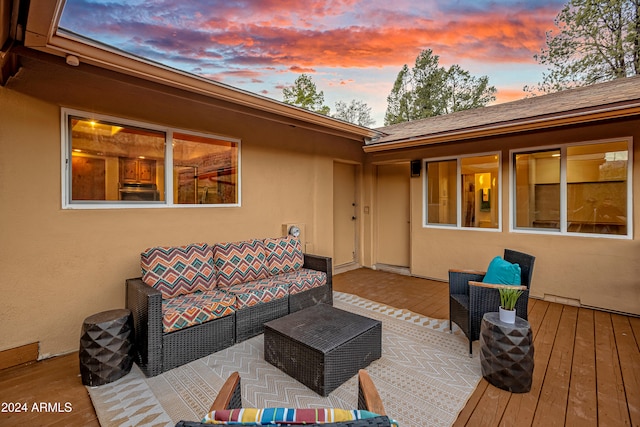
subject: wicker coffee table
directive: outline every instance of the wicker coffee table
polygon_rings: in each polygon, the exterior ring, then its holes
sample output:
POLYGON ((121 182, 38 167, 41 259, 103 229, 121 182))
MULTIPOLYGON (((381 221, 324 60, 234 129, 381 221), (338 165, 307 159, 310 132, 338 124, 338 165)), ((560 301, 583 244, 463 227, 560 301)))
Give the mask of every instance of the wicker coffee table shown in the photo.
POLYGON ((381 357, 381 322, 323 304, 318 304, 275 320, 265 323, 264 342, 265 360, 321 395, 326 396, 373 361, 381 357))

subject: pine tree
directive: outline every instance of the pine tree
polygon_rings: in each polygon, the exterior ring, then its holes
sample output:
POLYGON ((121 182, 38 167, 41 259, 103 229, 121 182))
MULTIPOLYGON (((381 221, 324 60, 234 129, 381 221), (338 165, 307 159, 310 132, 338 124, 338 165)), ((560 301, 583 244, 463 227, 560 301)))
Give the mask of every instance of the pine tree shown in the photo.
POLYGON ((353 100, 348 104, 342 101, 336 101, 336 112, 333 117, 365 127, 369 127, 375 124, 375 120, 371 116, 371 108, 365 102, 358 100, 353 100))
POLYGON ((389 125, 439 115, 448 114, 458 111, 480 107, 486 105, 495 99, 496 88, 489 85, 488 76, 475 77, 458 65, 454 65, 447 69, 439 65, 439 57, 429 49, 421 52, 416 59, 415 65, 411 70, 407 65, 403 66, 397 77, 392 90, 387 99, 388 104, 385 116, 385 125, 389 125))
POLYGON ((283 102, 326 115, 328 115, 330 111, 329 107, 324 105, 324 95, 323 91, 318 92, 315 84, 312 80, 311 77, 305 74, 301 74, 295 81, 291 87, 283 87, 283 102))
POLYGON ((639 74, 640 70, 640 0, 570 0, 563 8, 554 21, 557 30, 546 32, 546 46, 535 58, 540 64, 548 66, 548 72, 543 74, 543 81, 534 87, 525 86, 524 90, 534 95, 538 92, 548 93, 639 74))

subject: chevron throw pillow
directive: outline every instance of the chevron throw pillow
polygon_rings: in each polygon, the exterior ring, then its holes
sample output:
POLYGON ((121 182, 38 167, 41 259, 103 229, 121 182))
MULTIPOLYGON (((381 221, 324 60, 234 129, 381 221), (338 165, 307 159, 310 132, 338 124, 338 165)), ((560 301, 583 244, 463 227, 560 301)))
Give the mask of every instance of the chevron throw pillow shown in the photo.
POLYGON ((217 283, 218 287, 226 287, 241 283, 267 278, 269 274, 266 263, 266 257, 264 243, 260 240, 249 240, 247 241, 228 243, 218 243, 213 246, 213 251, 214 263, 216 271, 217 283))
POLYGON ((199 291, 206 291, 215 288, 215 273, 211 248, 205 243, 173 247, 157 247, 146 249, 141 255, 142 280, 147 284, 159 290, 166 299, 199 291))
POLYGON ((304 260, 300 242, 297 237, 289 236, 288 237, 265 239, 265 243, 267 259, 267 264, 270 274, 275 275, 292 271, 298 270, 303 266, 304 260))

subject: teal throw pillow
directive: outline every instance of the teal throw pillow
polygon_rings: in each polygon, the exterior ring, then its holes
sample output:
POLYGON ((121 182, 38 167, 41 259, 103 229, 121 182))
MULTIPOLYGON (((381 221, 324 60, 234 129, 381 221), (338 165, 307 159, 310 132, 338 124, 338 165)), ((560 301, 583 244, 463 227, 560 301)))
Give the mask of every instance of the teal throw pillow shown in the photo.
POLYGON ((507 261, 503 260, 500 256, 496 256, 490 263, 482 283, 514 285, 521 285, 521 267, 517 264, 513 264, 507 261))

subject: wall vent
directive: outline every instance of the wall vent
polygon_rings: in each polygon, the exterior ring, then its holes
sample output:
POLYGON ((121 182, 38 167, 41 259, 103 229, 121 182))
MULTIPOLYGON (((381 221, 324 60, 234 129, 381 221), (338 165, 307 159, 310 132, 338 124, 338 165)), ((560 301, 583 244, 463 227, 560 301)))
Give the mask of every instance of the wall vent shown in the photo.
POLYGON ((549 294, 545 294, 544 299, 544 301, 552 302, 567 305, 579 307, 581 307, 581 303, 579 299, 570 298, 549 294))

